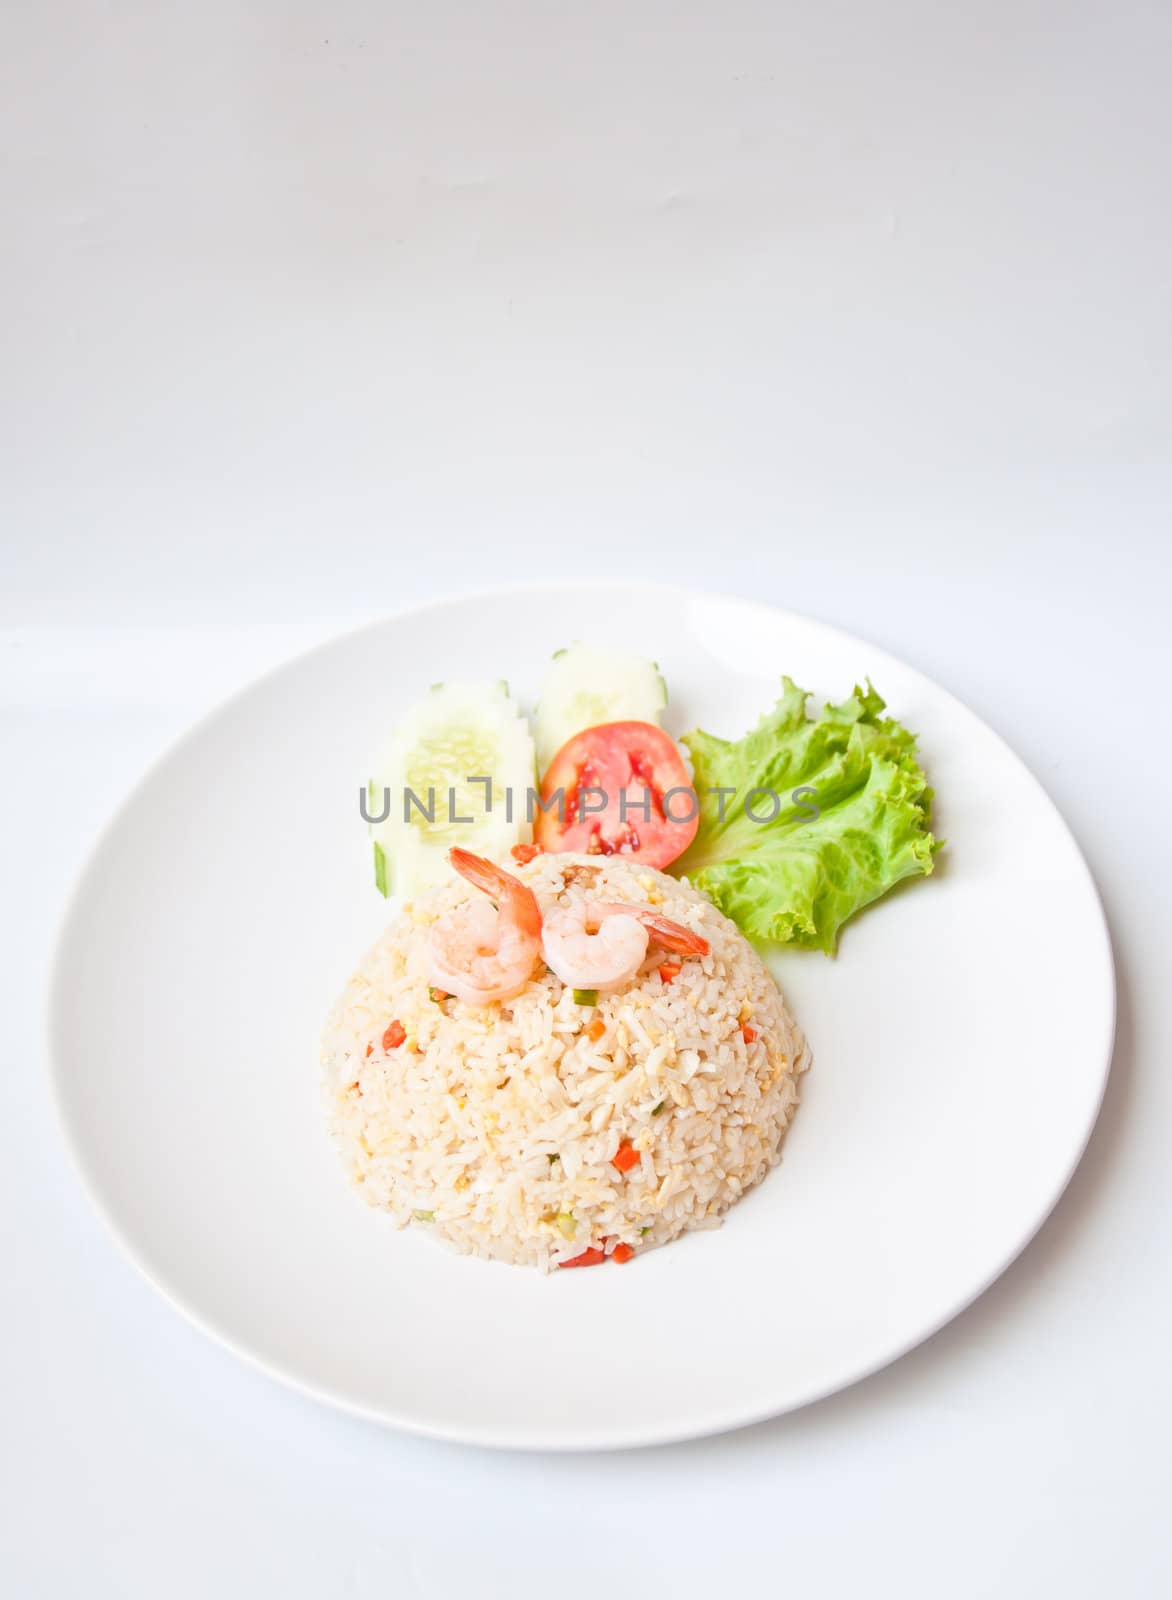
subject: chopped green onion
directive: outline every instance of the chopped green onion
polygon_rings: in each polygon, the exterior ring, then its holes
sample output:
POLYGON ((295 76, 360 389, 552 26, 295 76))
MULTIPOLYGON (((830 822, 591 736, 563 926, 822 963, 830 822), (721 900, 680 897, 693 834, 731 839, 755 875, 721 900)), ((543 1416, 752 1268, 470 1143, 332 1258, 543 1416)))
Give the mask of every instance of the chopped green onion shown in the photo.
POLYGON ((550 1165, 558 1161, 560 1158, 556 1152, 548 1156, 548 1161, 550 1165))
POLYGON ((388 897, 387 863, 385 854, 377 839, 373 844, 376 888, 384 898, 388 897))
POLYGON ((662 1100, 652 1109, 651 1116, 657 1116, 664 1110, 666 1102, 662 1100))
POLYGON ((556 1221, 559 1230, 566 1239, 573 1239, 576 1229, 576 1221, 571 1213, 562 1213, 557 1216, 556 1221))
POLYGON ((414 1220, 421 1222, 434 1222, 434 1211, 430 1210, 416 1209, 412 1213, 414 1220))
POLYGON ((651 1225, 647 1225, 640 1228, 640 1236, 645 1236, 651 1229, 651 1225))
POLYGON ((593 1007, 597 1005, 598 999, 598 991, 594 989, 575 989, 573 991, 573 999, 576 1004, 593 1007))

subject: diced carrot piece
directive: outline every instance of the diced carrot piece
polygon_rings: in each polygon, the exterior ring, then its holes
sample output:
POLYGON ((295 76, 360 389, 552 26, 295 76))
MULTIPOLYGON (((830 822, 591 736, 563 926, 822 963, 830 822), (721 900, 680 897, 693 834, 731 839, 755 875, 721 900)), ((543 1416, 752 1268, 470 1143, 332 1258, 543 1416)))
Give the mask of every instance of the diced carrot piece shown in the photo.
POLYGON ((597 1042, 604 1034, 606 1030, 606 1025, 601 1018, 595 1018, 592 1022, 587 1030, 587 1037, 592 1042, 597 1042))
POLYGON ((526 864, 535 859, 538 854, 543 853, 543 846, 532 843, 520 843, 511 847, 511 855, 518 864, 526 864))
POLYGON ((625 1173, 638 1164, 640 1160, 640 1156, 629 1141, 623 1141, 612 1159, 612 1163, 620 1173, 625 1173))
POLYGON ((368 1059, 373 1052, 373 1044, 368 1042, 365 1054, 368 1059))
POLYGON ((580 1254, 558 1264, 562 1268, 583 1267, 601 1263, 606 1259, 605 1252, 600 1249, 591 1247, 580 1254))
POLYGON ((399 1020, 395 1019, 389 1024, 382 1037, 382 1047, 384 1051, 389 1051, 400 1047, 405 1041, 407 1036, 406 1031, 399 1020))
POLYGON ((612 1252, 611 1259, 618 1264, 623 1264, 629 1261, 635 1254, 633 1247, 625 1243, 618 1243, 612 1252))
POLYGON ((666 985, 671 984, 675 977, 679 975, 681 968, 680 963, 662 963, 658 970, 661 981, 666 985))
POLYGON ((745 1025, 742 1029, 742 1036, 746 1044, 751 1044, 758 1037, 757 1030, 750 1026, 745 1025))

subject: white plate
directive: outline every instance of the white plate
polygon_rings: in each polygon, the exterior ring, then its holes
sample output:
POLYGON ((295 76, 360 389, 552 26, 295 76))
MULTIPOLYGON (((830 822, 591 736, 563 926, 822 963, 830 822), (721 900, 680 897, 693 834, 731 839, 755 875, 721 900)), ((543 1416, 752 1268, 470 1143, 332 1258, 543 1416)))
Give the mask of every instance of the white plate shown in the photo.
POLYGON ((1073 839, 1038 783, 993 733, 944 691, 874 647, 789 613, 683 591, 602 587, 501 593, 438 605, 338 639, 258 682, 199 725, 143 781, 100 840, 66 916, 51 995, 52 1056, 63 1122, 95 1199, 128 1251, 161 1292, 205 1330, 280 1378, 335 1404, 421 1432, 488 1445, 581 1448, 667 1441, 731 1427, 796 1407, 864 1376, 915 1345, 971 1301, 1020 1251, 1053 1206, 1084 1148, 1105 1086, 1114 1024, 1113 965, 1096 891, 1073 839), (348 1189, 318 1112, 317 1043, 325 1010, 387 912, 374 890, 357 795, 371 752, 408 702, 438 678, 505 677, 530 702, 552 651, 576 637, 637 647, 661 663, 672 695, 667 725, 739 735, 774 701, 781 672, 833 699, 870 673, 894 712, 918 731, 948 846, 935 877, 894 895, 847 928, 839 958, 786 954, 773 967, 813 1046, 815 1062, 780 1167, 712 1233, 695 1235, 621 1269, 551 1275, 460 1258, 370 1212, 348 1189))

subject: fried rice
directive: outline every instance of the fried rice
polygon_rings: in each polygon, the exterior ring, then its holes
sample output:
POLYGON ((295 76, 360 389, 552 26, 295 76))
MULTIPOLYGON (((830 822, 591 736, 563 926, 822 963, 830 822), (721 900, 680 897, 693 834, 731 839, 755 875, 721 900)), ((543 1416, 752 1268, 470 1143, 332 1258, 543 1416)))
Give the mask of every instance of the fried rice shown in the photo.
POLYGON ((366 1202, 468 1254, 550 1270, 598 1250, 622 1260, 695 1229, 717 1226, 727 1209, 772 1169, 798 1103, 800 1077, 810 1064, 809 1050, 764 963, 732 922, 689 885, 627 858, 547 853, 512 871, 533 890, 543 911, 572 896, 646 905, 705 936, 710 952, 702 957, 668 956, 652 941, 640 972, 630 984, 588 1006, 542 965, 519 997, 483 1008, 429 989, 428 929, 439 914, 480 893, 461 879, 404 908, 361 962, 328 1018, 322 1048, 326 1114, 345 1166, 366 1202))

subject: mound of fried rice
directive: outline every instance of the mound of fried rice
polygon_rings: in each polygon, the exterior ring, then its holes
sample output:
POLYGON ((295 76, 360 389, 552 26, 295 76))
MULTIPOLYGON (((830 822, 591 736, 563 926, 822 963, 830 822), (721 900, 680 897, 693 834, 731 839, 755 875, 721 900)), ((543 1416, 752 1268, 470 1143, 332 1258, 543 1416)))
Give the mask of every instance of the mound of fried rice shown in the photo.
POLYGON ((711 948, 704 958, 670 955, 652 940, 638 978, 589 1007, 541 964, 520 997, 481 1009, 429 990, 428 928, 438 915, 479 892, 459 879, 403 910, 353 974, 328 1020, 323 1039, 324 1093, 329 1123, 347 1169, 364 1198, 403 1225, 414 1221, 460 1252, 550 1270, 594 1250, 644 1251, 692 1229, 710 1227, 775 1164, 811 1057, 764 963, 732 922, 688 884, 624 858, 547 853, 512 871, 532 888, 543 910, 569 896, 645 904, 703 934, 711 948), (613 1162, 622 1144, 639 1155, 624 1173, 613 1162))

